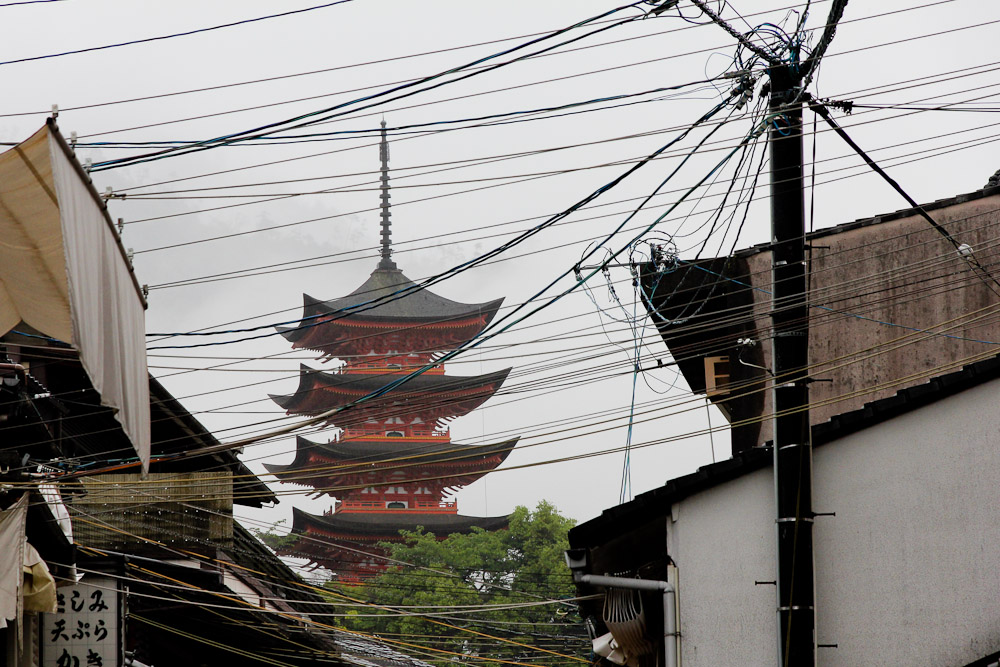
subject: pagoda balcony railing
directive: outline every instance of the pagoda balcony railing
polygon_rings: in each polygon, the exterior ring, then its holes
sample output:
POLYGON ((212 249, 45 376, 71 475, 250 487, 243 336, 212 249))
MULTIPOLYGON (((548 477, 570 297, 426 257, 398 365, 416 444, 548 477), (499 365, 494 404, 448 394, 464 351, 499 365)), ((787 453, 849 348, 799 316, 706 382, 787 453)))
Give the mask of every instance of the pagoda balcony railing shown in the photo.
MULTIPOLYGON (((407 366, 402 368, 387 366, 363 365, 346 365, 334 371, 338 374, 375 375, 388 375, 395 376, 408 374, 424 366, 422 365, 407 366)), ((441 375, 445 374, 445 370, 443 366, 439 365, 431 367, 422 374, 429 375, 441 375)))
POLYGON ((435 501, 408 501, 408 508, 387 508, 386 503, 391 501, 376 501, 342 501, 337 510, 346 512, 361 511, 368 513, 385 513, 404 512, 416 510, 426 513, 457 513, 457 502, 435 501))
POLYGON ((406 441, 411 442, 415 440, 421 440, 429 442, 438 442, 449 437, 448 431, 431 431, 414 431, 407 435, 397 436, 391 436, 385 435, 383 431, 375 432, 351 434, 343 437, 338 441, 349 442, 355 440, 374 441, 378 442, 399 441, 406 441))
POLYGON ((396 430, 400 432, 405 432, 405 427, 401 429, 399 427, 392 429, 390 424, 377 429, 349 431, 337 437, 335 441, 348 441, 354 439, 377 440, 390 440, 404 438, 432 438, 437 439, 448 437, 450 433, 449 428, 439 429, 433 429, 429 428, 421 429, 412 429, 408 435, 400 436, 388 436, 384 434, 389 430, 396 430))

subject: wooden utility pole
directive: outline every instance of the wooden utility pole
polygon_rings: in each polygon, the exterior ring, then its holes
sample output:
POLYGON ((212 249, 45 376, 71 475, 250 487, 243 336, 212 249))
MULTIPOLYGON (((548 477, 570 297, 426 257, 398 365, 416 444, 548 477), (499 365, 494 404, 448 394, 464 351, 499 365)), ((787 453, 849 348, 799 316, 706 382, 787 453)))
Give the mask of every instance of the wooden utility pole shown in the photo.
POLYGON ((802 667, 815 665, 812 479, 812 451, 809 412, 808 367, 808 309, 806 286, 802 129, 801 76, 797 62, 774 65, 770 68, 770 122, 769 135, 771 170, 770 184, 772 243, 772 316, 773 328, 772 351, 774 428, 773 437, 774 476, 776 502, 778 663, 780 667, 802 667))

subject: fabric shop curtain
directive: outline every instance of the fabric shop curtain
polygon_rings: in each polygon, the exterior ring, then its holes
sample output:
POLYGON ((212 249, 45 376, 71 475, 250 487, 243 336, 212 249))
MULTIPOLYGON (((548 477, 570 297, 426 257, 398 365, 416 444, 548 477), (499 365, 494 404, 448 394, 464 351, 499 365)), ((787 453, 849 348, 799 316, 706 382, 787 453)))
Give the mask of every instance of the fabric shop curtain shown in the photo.
POLYGON ((145 347, 144 300, 112 223, 91 183, 85 176, 51 121, 27 140, 0 155, 0 334, 5 333, 22 321, 51 338, 71 344, 78 352, 83 366, 104 406, 111 407, 147 470, 150 450, 149 395, 145 347))

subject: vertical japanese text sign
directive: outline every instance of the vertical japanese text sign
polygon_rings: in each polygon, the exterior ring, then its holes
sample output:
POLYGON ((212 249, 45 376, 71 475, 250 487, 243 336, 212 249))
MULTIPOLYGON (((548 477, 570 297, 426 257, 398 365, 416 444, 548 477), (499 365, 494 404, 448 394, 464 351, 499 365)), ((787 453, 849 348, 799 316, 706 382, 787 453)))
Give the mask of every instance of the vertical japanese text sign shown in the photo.
POLYGON ((75 585, 59 588, 57 595, 57 613, 42 613, 41 642, 41 667, 121 667, 122 652, 120 635, 121 619, 121 608, 117 580, 95 577, 75 585))

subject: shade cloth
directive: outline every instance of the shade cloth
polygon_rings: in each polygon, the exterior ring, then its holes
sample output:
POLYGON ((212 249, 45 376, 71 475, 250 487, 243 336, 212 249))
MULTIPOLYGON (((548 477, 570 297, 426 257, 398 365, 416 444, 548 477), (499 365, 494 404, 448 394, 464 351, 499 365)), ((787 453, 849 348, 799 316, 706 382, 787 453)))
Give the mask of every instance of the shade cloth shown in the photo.
POLYGON ((21 498, 8 509, 0 512, 0 628, 7 627, 8 622, 13 622, 18 634, 18 645, 20 645, 20 625, 22 613, 22 595, 21 590, 23 579, 22 575, 24 550, 26 542, 25 534, 27 511, 27 494, 23 494, 21 498))
POLYGON ((6 333, 22 321, 46 335, 76 348, 86 372, 103 405, 111 408, 147 469, 150 448, 149 395, 145 350, 144 301, 112 223, 98 195, 51 121, 26 141, 0 155, 0 334, 6 333))
POLYGON ((22 595, 24 611, 56 613, 57 609, 57 602, 56 583, 46 564, 37 551, 31 544, 26 542, 24 546, 22 595))

